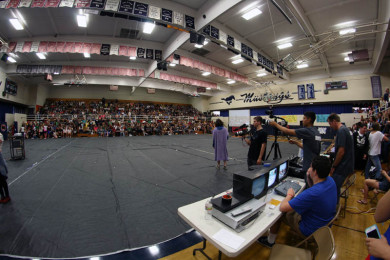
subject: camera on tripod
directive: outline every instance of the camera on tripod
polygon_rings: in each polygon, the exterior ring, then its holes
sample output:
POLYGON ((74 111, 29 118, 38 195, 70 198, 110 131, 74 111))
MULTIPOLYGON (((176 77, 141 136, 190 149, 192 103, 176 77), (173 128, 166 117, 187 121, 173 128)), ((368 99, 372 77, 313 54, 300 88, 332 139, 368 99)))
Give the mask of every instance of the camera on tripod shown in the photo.
MULTIPOLYGON (((269 116, 269 118, 275 119, 273 120, 276 122, 280 125, 284 127, 285 127, 289 124, 288 123, 285 119, 274 115, 274 112, 272 108, 269 109, 264 112, 269 116), (278 118, 280 120, 278 123, 278 118)), ((271 119, 263 119, 262 122, 262 124, 267 125, 269 124, 270 120, 271 119)))

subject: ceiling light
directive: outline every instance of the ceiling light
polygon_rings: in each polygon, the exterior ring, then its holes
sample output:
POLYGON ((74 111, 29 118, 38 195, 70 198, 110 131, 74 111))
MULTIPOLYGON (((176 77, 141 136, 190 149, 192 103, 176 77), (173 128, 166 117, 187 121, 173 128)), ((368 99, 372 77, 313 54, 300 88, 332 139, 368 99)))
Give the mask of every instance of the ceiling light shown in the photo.
POLYGON ((8 61, 12 63, 16 63, 16 60, 14 58, 10 57, 8 57, 7 60, 8 61))
POLYGON ((237 82, 234 80, 230 80, 226 83, 229 84, 233 84, 237 82))
POLYGON ((132 60, 136 60, 136 57, 134 56, 130 56, 129 59, 132 60))
POLYGON ((206 88, 207 90, 211 90, 211 88, 209 87, 206 88))
POLYGON ((150 34, 151 34, 155 27, 155 24, 150 22, 146 22, 145 24, 144 22, 143 33, 150 34))
POLYGON ((240 58, 241 59, 233 60, 232 62, 233 64, 237 64, 243 62, 244 60, 240 58))
POLYGON ((87 27, 88 19, 89 18, 85 15, 77 15, 77 22, 79 27, 87 27))
POLYGON ((279 49, 283 49, 287 48, 292 47, 292 44, 290 43, 284 43, 286 44, 282 44, 277 46, 279 49))
POLYGON ((349 57, 345 57, 344 60, 345 61, 349 61, 349 57))
POLYGON ((194 48, 202 48, 203 46, 204 45, 197 44, 193 45, 196 47, 194 48))
POLYGON ((204 46, 208 44, 210 41, 209 39, 205 39, 203 44, 204 46))
POLYGON ((46 56, 42 53, 36 53, 36 54, 39 58, 40 59, 46 59, 46 56))
POLYGON ((308 67, 308 64, 306 63, 298 65, 297 66, 298 70, 299 69, 308 67))
POLYGON ((10 22, 16 30, 23 30, 24 28, 23 26, 17 18, 16 18, 9 19, 10 22))
POLYGON ((210 72, 203 72, 202 74, 203 76, 207 76, 211 74, 210 72))
POLYGON ((356 29, 354 28, 347 28, 349 29, 344 29, 339 31, 339 34, 342 35, 354 33, 356 32, 356 29))
POLYGON ((90 58, 90 53, 84 53, 84 57, 86 58, 90 58))
POLYGON ((257 77, 262 77, 267 75, 267 73, 261 73, 257 74, 257 77))
POLYGON ((255 9, 252 9, 241 16, 245 19, 248 20, 249 20, 256 16, 261 14, 263 12, 257 8, 253 8, 255 9))
POLYGON ((61 73, 57 72, 52 73, 55 75, 59 75, 61 73))
POLYGON ((333 26, 340 28, 350 27, 352 26, 357 22, 355 21, 346 21, 348 22, 343 22, 335 25, 333 26))
POLYGON ((154 256, 159 254, 160 250, 159 252, 159 247, 158 247, 154 245, 155 246, 152 246, 148 248, 150 253, 154 256))
POLYGON ((174 67, 177 65, 174 63, 169 63, 169 66, 174 67))

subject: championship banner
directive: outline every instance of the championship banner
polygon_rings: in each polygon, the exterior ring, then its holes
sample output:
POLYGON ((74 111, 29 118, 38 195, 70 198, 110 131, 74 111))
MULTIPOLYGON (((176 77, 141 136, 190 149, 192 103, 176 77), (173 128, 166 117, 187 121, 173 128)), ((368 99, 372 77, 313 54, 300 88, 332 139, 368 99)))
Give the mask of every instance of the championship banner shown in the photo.
POLYGON ((105 0, 92 0, 90 6, 90 8, 103 9, 105 5, 105 0))
POLYGON ((191 16, 185 15, 185 27, 188 28, 195 29, 195 18, 191 16))
POLYGON ((211 26, 210 29, 210 36, 216 39, 219 39, 219 29, 213 26, 211 26))
POLYGON ((76 0, 75 3, 75 8, 86 8, 90 7, 90 4, 91 0, 76 0))
POLYGON ((83 43, 83 45, 82 52, 85 53, 90 53, 92 45, 91 43, 83 43))
POLYGON ((127 13, 132 14, 134 9, 134 1, 126 0, 121 0, 120 3, 119 8, 119 12, 123 12, 127 13))
POLYGON ((40 42, 38 41, 33 41, 31 47, 30 52, 38 52, 38 50, 40 42))
POLYGON ((146 17, 148 14, 148 4, 141 3, 137 2, 135 2, 134 9, 134 14, 144 16, 146 17))
POLYGON ((30 6, 32 2, 32 0, 21 0, 19 4, 18 8, 26 7, 30 7, 30 6))
POLYGON ((93 43, 91 47, 90 55, 91 54, 100 54, 101 48, 102 45, 98 43, 93 43))
POLYGON ((173 19, 173 12, 170 10, 162 8, 161 19, 163 21, 170 23, 172 23, 173 19))
POLYGON ((154 59, 154 50, 152 49, 146 49, 146 59, 154 59))
POLYGON ((65 49, 65 42, 57 42, 56 47, 56 51, 60 53, 61 53, 65 52, 64 47, 65 49))
POLYGON ((57 42, 48 42, 47 51, 48 52, 56 52, 56 50, 57 42))
POLYGON ((234 39, 234 48, 240 51, 241 51, 241 42, 236 39, 234 39))
POLYGON ((255 50, 253 53, 253 59, 256 61, 258 61, 258 54, 255 50))
POLYGON ((15 49, 15 52, 22 52, 23 50, 24 42, 17 42, 15 49))
POLYGON ((45 5, 46 0, 33 0, 31 6, 33 8, 43 8, 45 5))
POLYGON ((44 41, 42 41, 39 43, 38 52, 42 53, 47 51, 47 48, 48 42, 44 41))
POLYGON ((74 53, 74 42, 67 42, 65 43, 64 52, 69 53, 74 53))
POLYGON ((182 13, 175 11, 173 13, 173 23, 176 24, 180 25, 180 26, 184 27, 184 15, 182 13))
POLYGON ((6 9, 13 8, 17 8, 19 4, 20 0, 9 0, 8 5, 7 3, 6 9))
POLYGON ((128 53, 128 46, 120 46, 119 49, 119 55, 124 56, 129 56, 128 53))
POLYGON ((83 43, 81 42, 75 42, 74 47, 74 53, 82 53, 82 51, 83 43))
POLYGON ((60 0, 47 0, 45 6, 47 8, 51 7, 54 8, 59 6, 60 0))
POLYGON ((106 3, 104 10, 113 11, 118 11, 118 9, 120 1, 118 0, 107 0, 106 3))
POLYGON ((224 32, 220 30, 219 33, 219 40, 225 44, 227 44, 227 34, 224 32))
POLYGON ((148 17, 153 19, 160 20, 161 20, 161 9, 160 7, 150 6, 149 5, 148 13, 148 17))
POLYGON ((109 55, 110 53, 110 44, 102 44, 101 46, 100 55, 109 55))
POLYGON ((119 51, 119 45, 111 45, 110 51, 110 55, 118 55, 119 51))
POLYGON ((27 41, 26 43, 25 41, 23 47, 22 52, 31 52, 32 41, 31 43, 31 41, 27 41))
POLYGON ((61 2, 59 6, 60 7, 67 7, 72 8, 74 4, 74 0, 61 0, 61 2))
POLYGON ((6 1, 0 1, 0 9, 5 9, 8 3, 8 0, 4 0, 6 1))
POLYGON ((160 61, 162 60, 162 51, 160 50, 155 50, 155 54, 154 57, 155 55, 155 60, 160 61))
POLYGON ((145 49, 143 48, 137 48, 137 57, 140 58, 145 58, 145 49))

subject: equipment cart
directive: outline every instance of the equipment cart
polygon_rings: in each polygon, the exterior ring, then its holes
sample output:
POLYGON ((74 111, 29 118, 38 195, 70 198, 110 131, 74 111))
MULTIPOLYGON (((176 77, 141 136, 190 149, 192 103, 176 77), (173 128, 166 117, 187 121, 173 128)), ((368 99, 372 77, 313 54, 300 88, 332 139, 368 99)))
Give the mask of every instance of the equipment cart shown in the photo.
POLYGON ((19 133, 16 133, 14 136, 10 137, 10 149, 11 159, 15 160, 20 159, 25 159, 25 155, 24 138, 23 134, 19 133))

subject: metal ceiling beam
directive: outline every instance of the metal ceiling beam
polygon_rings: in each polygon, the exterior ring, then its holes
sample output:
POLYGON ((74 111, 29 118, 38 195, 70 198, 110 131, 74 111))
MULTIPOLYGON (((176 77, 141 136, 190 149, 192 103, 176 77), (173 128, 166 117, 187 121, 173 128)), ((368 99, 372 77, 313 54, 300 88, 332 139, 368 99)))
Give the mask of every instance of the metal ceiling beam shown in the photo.
MULTIPOLYGON (((243 0, 231 0, 227 1, 221 0, 216 1, 207 1, 199 10, 195 18, 195 28, 199 31, 205 26, 210 23, 219 16, 243 0)), ((167 42, 164 46, 162 51, 163 55, 162 60, 164 60, 174 53, 175 49, 176 50, 190 38, 190 34, 186 32, 177 31, 167 42)), ((145 72, 145 77, 141 78, 138 83, 137 87, 141 86, 144 81, 148 78, 153 71, 157 69, 157 61, 152 61, 149 65, 145 72)))
MULTIPOLYGON (((295 16, 298 21, 297 22, 303 27, 302 29, 304 30, 308 37, 307 37, 311 44, 315 44, 319 42, 315 36, 315 32, 314 29, 312 25, 305 14, 303 9, 298 0, 288 0, 286 3, 290 10, 295 16)), ((328 61, 324 53, 320 52, 318 55, 321 61, 321 62, 325 68, 327 74, 330 76, 330 70, 328 61)))

